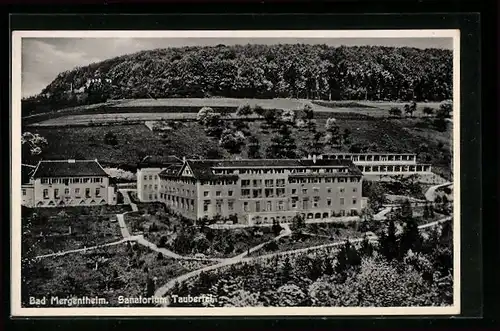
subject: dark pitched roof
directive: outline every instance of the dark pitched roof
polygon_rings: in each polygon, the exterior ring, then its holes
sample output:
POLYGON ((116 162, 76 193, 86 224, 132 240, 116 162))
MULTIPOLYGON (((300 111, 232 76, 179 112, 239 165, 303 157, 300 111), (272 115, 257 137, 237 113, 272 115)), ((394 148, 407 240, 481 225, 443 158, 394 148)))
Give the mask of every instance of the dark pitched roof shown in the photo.
POLYGON ((416 156, 416 154, 414 153, 404 153, 386 152, 370 152, 366 153, 326 153, 320 154, 323 156, 328 155, 326 156, 339 155, 359 156, 368 156, 375 155, 373 156, 379 155, 377 156, 394 155, 403 155, 416 156))
MULTIPOLYGON (((257 167, 263 167, 267 168, 272 167, 318 167, 322 166, 345 167, 349 167, 349 173, 344 173, 344 175, 360 175, 361 173, 351 160, 325 160, 317 159, 317 161, 300 159, 256 159, 234 160, 186 160, 186 165, 189 166, 193 173, 193 177, 200 180, 238 180, 238 175, 218 174, 214 174, 212 170, 214 168, 234 168, 257 167)), ((180 176, 181 168, 175 168, 163 170, 160 176, 167 177, 175 177, 180 176)))
POLYGON ((147 156, 137 164, 137 168, 139 169, 144 168, 163 168, 168 167, 171 165, 176 164, 182 166, 182 160, 179 159, 173 156, 147 156))
POLYGON ((204 168, 233 168, 256 167, 297 167, 330 166, 350 167, 353 164, 351 160, 343 160, 317 159, 317 161, 305 159, 244 159, 240 160, 188 160, 188 163, 194 172, 193 166, 197 168, 203 168, 203 172, 207 170, 204 168))
POLYGON ((167 167, 163 170, 160 172, 159 176, 178 176, 181 169, 182 169, 183 165, 181 164, 170 164, 172 165, 167 165, 167 167))
POLYGON ((33 175, 34 178, 49 177, 65 177, 88 176, 108 176, 97 160, 43 160, 45 161, 40 161, 33 175))
POLYGON ((21 184, 28 184, 32 175, 36 168, 36 166, 22 164, 21 169, 21 184))
POLYGON ((349 169, 349 171, 347 172, 322 173, 293 173, 288 176, 291 178, 319 178, 317 177, 323 178, 344 177, 353 177, 351 176, 359 177, 363 176, 361 172, 360 171, 356 171, 353 169, 349 169))

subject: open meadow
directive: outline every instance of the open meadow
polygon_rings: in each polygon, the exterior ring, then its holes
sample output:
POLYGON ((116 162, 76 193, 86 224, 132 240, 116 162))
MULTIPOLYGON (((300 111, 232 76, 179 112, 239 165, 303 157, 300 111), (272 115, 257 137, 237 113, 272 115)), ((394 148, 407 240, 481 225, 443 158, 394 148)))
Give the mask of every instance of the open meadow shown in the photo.
MULTIPOLYGON (((173 98, 169 99, 144 99, 116 100, 107 104, 84 106, 38 115, 26 118, 31 126, 74 126, 108 124, 119 122, 130 122, 160 120, 196 120, 196 113, 203 107, 210 107, 217 111, 224 113, 227 118, 236 118, 234 114, 239 106, 248 105, 252 107, 259 106, 265 109, 290 110, 298 110, 303 108, 305 104, 310 104, 316 113, 326 113, 321 116, 328 116, 333 114, 341 116, 350 116, 363 115, 380 118, 389 118, 389 109, 396 107, 402 110, 407 103, 402 102, 350 101, 328 101, 297 99, 247 99, 225 98, 173 98)), ((417 109, 412 117, 430 117, 422 112, 425 107, 432 108, 435 112, 439 107, 439 103, 433 102, 417 103, 417 109)))

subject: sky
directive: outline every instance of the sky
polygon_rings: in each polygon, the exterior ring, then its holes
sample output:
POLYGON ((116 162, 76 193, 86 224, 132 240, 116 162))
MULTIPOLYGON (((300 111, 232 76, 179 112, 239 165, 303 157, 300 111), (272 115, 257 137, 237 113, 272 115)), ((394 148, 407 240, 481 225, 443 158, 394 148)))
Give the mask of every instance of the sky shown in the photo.
POLYGON ((326 44, 330 46, 362 46, 366 45, 404 47, 453 49, 453 38, 325 38, 281 38, 277 39, 273 38, 116 38, 22 38, 22 96, 26 97, 36 95, 52 81, 56 78, 59 73, 79 66, 83 66, 115 57, 140 51, 161 48, 191 46, 214 46, 220 44, 228 45, 241 44, 279 44, 283 43, 326 44))

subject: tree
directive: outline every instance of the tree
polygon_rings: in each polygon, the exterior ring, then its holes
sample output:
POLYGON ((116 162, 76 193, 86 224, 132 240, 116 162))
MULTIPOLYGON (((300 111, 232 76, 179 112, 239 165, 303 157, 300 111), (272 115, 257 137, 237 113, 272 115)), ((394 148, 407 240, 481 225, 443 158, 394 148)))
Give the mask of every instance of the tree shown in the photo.
POLYGON ((298 44, 294 45, 241 45, 227 46, 223 49, 214 46, 175 48, 153 50, 126 55, 66 71, 57 76, 39 95, 22 99, 23 116, 84 104, 104 101, 109 97, 115 99, 140 98, 196 98, 212 96, 239 98, 247 97, 260 98, 317 98, 339 100, 367 99, 372 100, 391 100, 440 101, 452 98, 453 55, 450 50, 368 46, 358 47, 340 47, 298 44), (84 85, 98 71, 105 73, 113 82, 109 84, 92 84, 87 100, 67 92, 72 82, 76 87, 84 85))
POLYGON ((374 249, 367 236, 365 235, 364 235, 360 252, 362 256, 369 257, 371 257, 373 254, 374 249))
POLYGON ((314 109, 312 105, 313 104, 307 103, 305 105, 304 103, 303 109, 302 109, 304 113, 304 120, 312 120, 314 117, 314 109))
POLYGON ((387 201, 386 194, 385 196, 386 191, 380 182, 365 180, 363 180, 362 185, 362 192, 364 196, 368 197, 368 202, 373 211, 378 211, 387 201))
POLYGON ((347 240, 340 250, 337 256, 337 262, 335 266, 335 270, 337 273, 345 275, 346 272, 352 267, 356 267, 361 263, 361 259, 358 252, 355 247, 351 245, 351 243, 347 240))
POLYGON ((406 221, 404 225, 400 240, 400 248, 399 250, 400 254, 400 258, 403 258, 408 251, 410 250, 414 252, 419 252, 422 247, 422 238, 419 231, 417 223, 415 219, 410 217, 406 221))
POLYGON ((450 213, 449 208, 449 201, 446 195, 443 195, 442 199, 441 200, 441 209, 447 216, 450 213))
POLYGON ((221 159, 223 158, 223 154, 221 152, 218 148, 211 148, 206 151, 206 158, 209 159, 221 159))
POLYGON ((325 129, 327 133, 327 137, 326 139, 327 141, 330 145, 335 147, 341 145, 342 141, 342 137, 341 133, 340 128, 335 118, 328 118, 325 125, 325 129))
POLYGON ((409 104, 405 104, 404 108, 405 112, 408 116, 408 113, 412 118, 415 111, 416 113, 417 105, 415 101, 413 101, 409 104))
POLYGON ((272 230, 274 235, 277 236, 279 235, 282 229, 282 228, 279 223, 276 219, 273 219, 272 230))
POLYGON ((261 158, 260 151, 260 144, 258 139, 254 136, 250 136, 249 138, 248 147, 248 157, 251 159, 259 159, 261 158))
POLYGON ((220 119, 220 114, 216 113, 211 107, 202 107, 197 114, 197 121, 201 124, 205 126, 211 126, 220 119))
POLYGON ((237 116, 242 117, 247 117, 253 114, 253 110, 251 106, 248 104, 244 104, 246 105, 242 105, 238 106, 236 113, 237 116))
POLYGON ((109 131, 105 134, 104 139, 104 143, 109 145, 114 146, 118 145, 118 141, 116 135, 111 131, 109 131))
POLYGON ((278 117, 278 110, 274 109, 266 109, 263 114, 263 116, 266 122, 270 125, 276 124, 275 123, 278 117))
POLYGON ((453 105, 451 101, 448 100, 441 103, 437 112, 437 117, 447 118, 451 118, 451 116, 453 109, 453 105))
POLYGON ((255 105, 253 109, 253 112, 259 116, 263 116, 265 111, 263 107, 259 105, 255 105))
POLYGON ((231 153, 234 154, 240 153, 245 141, 245 138, 242 132, 238 131, 234 131, 231 129, 225 129, 222 133, 219 141, 219 145, 224 148, 231 153))
POLYGON ((430 217, 430 210, 428 202, 426 202, 424 207, 423 214, 423 218, 425 219, 429 219, 430 217))
POLYGON ((267 158, 276 159, 286 158, 291 159, 296 158, 296 147, 295 139, 291 135, 290 129, 286 125, 282 125, 278 133, 274 134, 271 139, 271 143, 266 150, 266 154, 267 158))
POLYGON ((434 109, 430 107, 424 107, 422 111, 423 111, 424 114, 428 116, 432 116, 434 113, 434 109))
POLYGON ((154 295, 155 289, 155 284, 154 280, 150 277, 147 277, 146 294, 145 292, 146 297, 151 297, 154 295))
POLYGON ((318 131, 316 132, 315 132, 311 135, 307 145, 306 146, 307 150, 306 153, 309 154, 311 153, 317 155, 321 154, 323 152, 324 144, 322 140, 323 136, 323 132, 318 131))
POLYGON ((296 112, 292 110, 288 109, 282 112, 280 118, 281 123, 292 124, 295 122, 296 116, 296 112))
POLYGON ((298 214, 293 217, 291 226, 290 227, 291 230, 295 232, 300 232, 304 229, 306 225, 305 220, 303 216, 299 214, 298 214))
POLYGON ((389 112, 390 116, 397 117, 401 117, 402 113, 401 109, 397 107, 391 107, 389 110, 389 112))
POLYGON ((395 224, 394 220, 390 219, 388 224, 387 231, 387 235, 384 230, 380 235, 380 241, 381 252, 389 261, 395 259, 398 255, 399 248, 397 239, 396 235, 396 231, 395 224))
POLYGON ((286 256, 279 270, 279 276, 280 282, 281 284, 285 284, 291 280, 292 279, 293 267, 288 256, 286 256))
POLYGON ((435 128, 439 131, 445 131, 447 128, 447 119, 451 118, 452 109, 453 111, 452 104, 452 103, 448 101, 441 103, 439 109, 437 110, 436 117, 434 121, 435 128))
POLYGON ((401 220, 404 221, 405 221, 412 218, 413 217, 413 213, 411 204, 409 200, 407 199, 405 199, 401 205, 401 220))
POLYGON ((21 143, 23 147, 27 147, 26 151, 27 150, 28 150, 31 156, 39 155, 41 154, 43 150, 48 144, 47 140, 45 138, 38 134, 34 134, 30 132, 24 132, 21 137, 21 143))

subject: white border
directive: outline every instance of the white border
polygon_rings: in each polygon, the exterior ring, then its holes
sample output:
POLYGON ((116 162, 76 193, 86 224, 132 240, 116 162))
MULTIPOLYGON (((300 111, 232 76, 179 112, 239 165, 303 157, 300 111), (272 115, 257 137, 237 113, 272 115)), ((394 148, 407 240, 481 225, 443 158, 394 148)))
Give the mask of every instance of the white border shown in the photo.
POLYGON ((12 203, 11 222, 11 315, 15 317, 40 316, 266 316, 334 316, 357 315, 363 316, 398 315, 454 315, 460 313, 460 133, 460 30, 454 30, 281 30, 259 31, 244 30, 236 31, 205 31, 13 31, 12 36, 12 91, 11 135, 17 139, 11 139, 12 162, 11 167, 11 197, 21 197, 21 141, 16 137, 21 137, 21 78, 22 38, 192 38, 367 38, 453 38, 453 145, 454 219, 453 223, 454 243, 454 305, 446 307, 396 307, 392 308, 354 307, 345 308, 337 307, 299 307, 277 308, 272 307, 260 308, 255 307, 239 308, 116 308, 21 308, 21 207, 20 203, 12 203))

